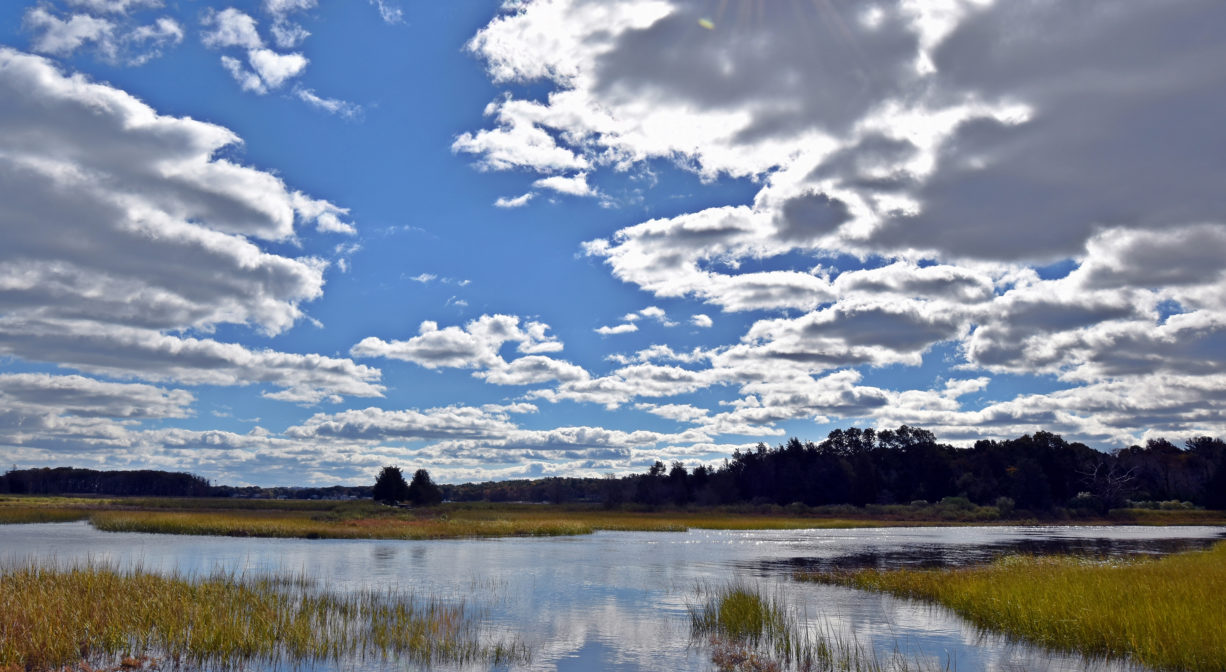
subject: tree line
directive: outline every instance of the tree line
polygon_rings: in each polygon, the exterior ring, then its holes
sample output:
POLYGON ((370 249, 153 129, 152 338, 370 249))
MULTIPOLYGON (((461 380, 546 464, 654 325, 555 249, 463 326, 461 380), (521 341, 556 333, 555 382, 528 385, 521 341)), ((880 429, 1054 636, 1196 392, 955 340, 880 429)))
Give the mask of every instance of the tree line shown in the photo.
POLYGON ((0 493, 37 495, 78 494, 121 496, 167 496, 202 497, 214 495, 213 489, 207 480, 195 474, 154 470, 99 471, 90 469, 67 467, 54 468, 14 469, 0 476, 0 493))
POLYGON ((931 431, 905 425, 893 430, 835 429, 819 444, 793 438, 773 448, 760 443, 752 450, 737 451, 715 467, 656 462, 645 473, 601 478, 552 478, 449 485, 433 483, 425 469, 418 469, 409 483, 397 467, 384 467, 373 486, 335 486, 328 488, 274 488, 215 486, 195 474, 151 470, 101 471, 68 467, 12 470, 0 477, 0 493, 7 494, 291 498, 358 498, 429 505, 444 501, 598 502, 610 507, 760 504, 817 506, 830 505, 910 504, 960 497, 978 505, 1044 511, 1060 508, 1082 508, 1101 512, 1139 502, 1183 502, 1214 509, 1226 509, 1226 441, 1206 436, 1189 438, 1180 445, 1158 438, 1108 454, 1043 430, 1009 440, 980 440, 968 449, 937 442, 931 431))
POLYGON ((904 425, 895 430, 835 429, 819 444, 794 438, 771 449, 762 443, 752 450, 737 451, 720 466, 687 468, 682 462, 655 462, 644 474, 602 479, 559 478, 443 486, 444 495, 450 500, 530 501, 599 501, 610 507, 626 504, 659 505, 802 504, 807 506, 932 503, 948 497, 962 497, 977 505, 1000 505, 1033 511, 1049 511, 1055 508, 1083 508, 1101 512, 1139 502, 1179 501, 1216 509, 1226 509, 1226 442, 1207 436, 1189 438, 1180 447, 1162 438, 1107 454, 1044 430, 1005 441, 981 440, 968 449, 939 443, 931 431, 904 425))

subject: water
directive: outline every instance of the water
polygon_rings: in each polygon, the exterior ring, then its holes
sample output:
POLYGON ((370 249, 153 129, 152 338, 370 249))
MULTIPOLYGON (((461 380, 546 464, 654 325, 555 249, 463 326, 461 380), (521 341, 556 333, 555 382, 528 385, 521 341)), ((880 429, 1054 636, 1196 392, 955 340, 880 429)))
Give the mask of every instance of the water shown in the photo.
POLYGON ((944 669, 1050 672, 1131 669, 1119 663, 1094 663, 985 635, 940 608, 845 588, 795 582, 790 578, 797 569, 864 566, 884 567, 957 565, 984 561, 1007 552, 1073 552, 1109 555, 1170 552, 1205 546, 1226 535, 1219 527, 978 527, 765 531, 693 531, 681 533, 604 532, 576 537, 427 541, 254 539, 98 532, 84 523, 0 526, 0 562, 22 562, 32 559, 65 563, 88 560, 185 573, 290 571, 305 574, 333 591, 392 587, 462 602, 487 613, 492 636, 515 635, 534 651, 528 670, 710 670, 709 653, 703 644, 691 642, 687 609, 699 584, 720 585, 736 577, 780 594, 806 613, 813 622, 873 648, 883 657, 896 650, 944 669))

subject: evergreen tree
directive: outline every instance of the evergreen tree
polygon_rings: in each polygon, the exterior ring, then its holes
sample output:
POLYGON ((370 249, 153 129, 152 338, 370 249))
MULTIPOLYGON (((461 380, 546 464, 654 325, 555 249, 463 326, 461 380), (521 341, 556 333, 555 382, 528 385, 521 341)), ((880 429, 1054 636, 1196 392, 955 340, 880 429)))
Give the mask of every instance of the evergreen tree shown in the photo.
POLYGON ((432 482, 428 473, 425 469, 418 469, 415 473, 411 482, 407 488, 407 499, 415 506, 429 506, 441 503, 443 497, 440 488, 432 482))
POLYGON ((393 504, 398 501, 403 501, 411 499, 410 487, 406 482, 399 468, 395 466, 386 466, 381 471, 373 487, 372 498, 376 501, 380 501, 386 504, 393 504))

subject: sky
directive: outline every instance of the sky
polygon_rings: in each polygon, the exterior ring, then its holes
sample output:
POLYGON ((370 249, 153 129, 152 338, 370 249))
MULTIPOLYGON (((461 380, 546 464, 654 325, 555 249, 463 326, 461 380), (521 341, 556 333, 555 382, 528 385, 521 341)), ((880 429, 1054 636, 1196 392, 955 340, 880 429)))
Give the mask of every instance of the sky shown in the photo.
POLYGON ((955 446, 1046 430, 1106 451, 1160 437, 1226 436, 1226 104, 1226 4, 1219 0, 1109 1, 1009 0, 527 0, 439 2, 403 0, 41 0, 0 3, 0 462, 1 466, 187 470, 226 485, 368 484, 383 465, 428 469, 438 482, 642 472, 654 461, 717 464, 735 450, 797 438, 819 441, 833 428, 922 426, 955 446))

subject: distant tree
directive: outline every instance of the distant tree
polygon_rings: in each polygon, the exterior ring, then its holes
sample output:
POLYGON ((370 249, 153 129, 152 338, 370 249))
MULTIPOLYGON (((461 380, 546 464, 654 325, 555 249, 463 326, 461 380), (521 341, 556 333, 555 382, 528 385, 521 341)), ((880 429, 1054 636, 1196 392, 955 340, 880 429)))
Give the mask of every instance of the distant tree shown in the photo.
POLYGON ((679 506, 684 506, 688 501, 690 497, 689 486, 689 474, 683 463, 679 461, 674 461, 666 479, 669 498, 679 506))
POLYGON ((410 499, 410 487, 406 482, 400 469, 395 466, 385 466, 377 477, 372 493, 372 499, 389 504, 410 499))
POLYGON ((407 489, 407 499, 415 506, 429 506, 441 503, 443 498, 441 489, 433 483, 426 469, 417 469, 407 489))

